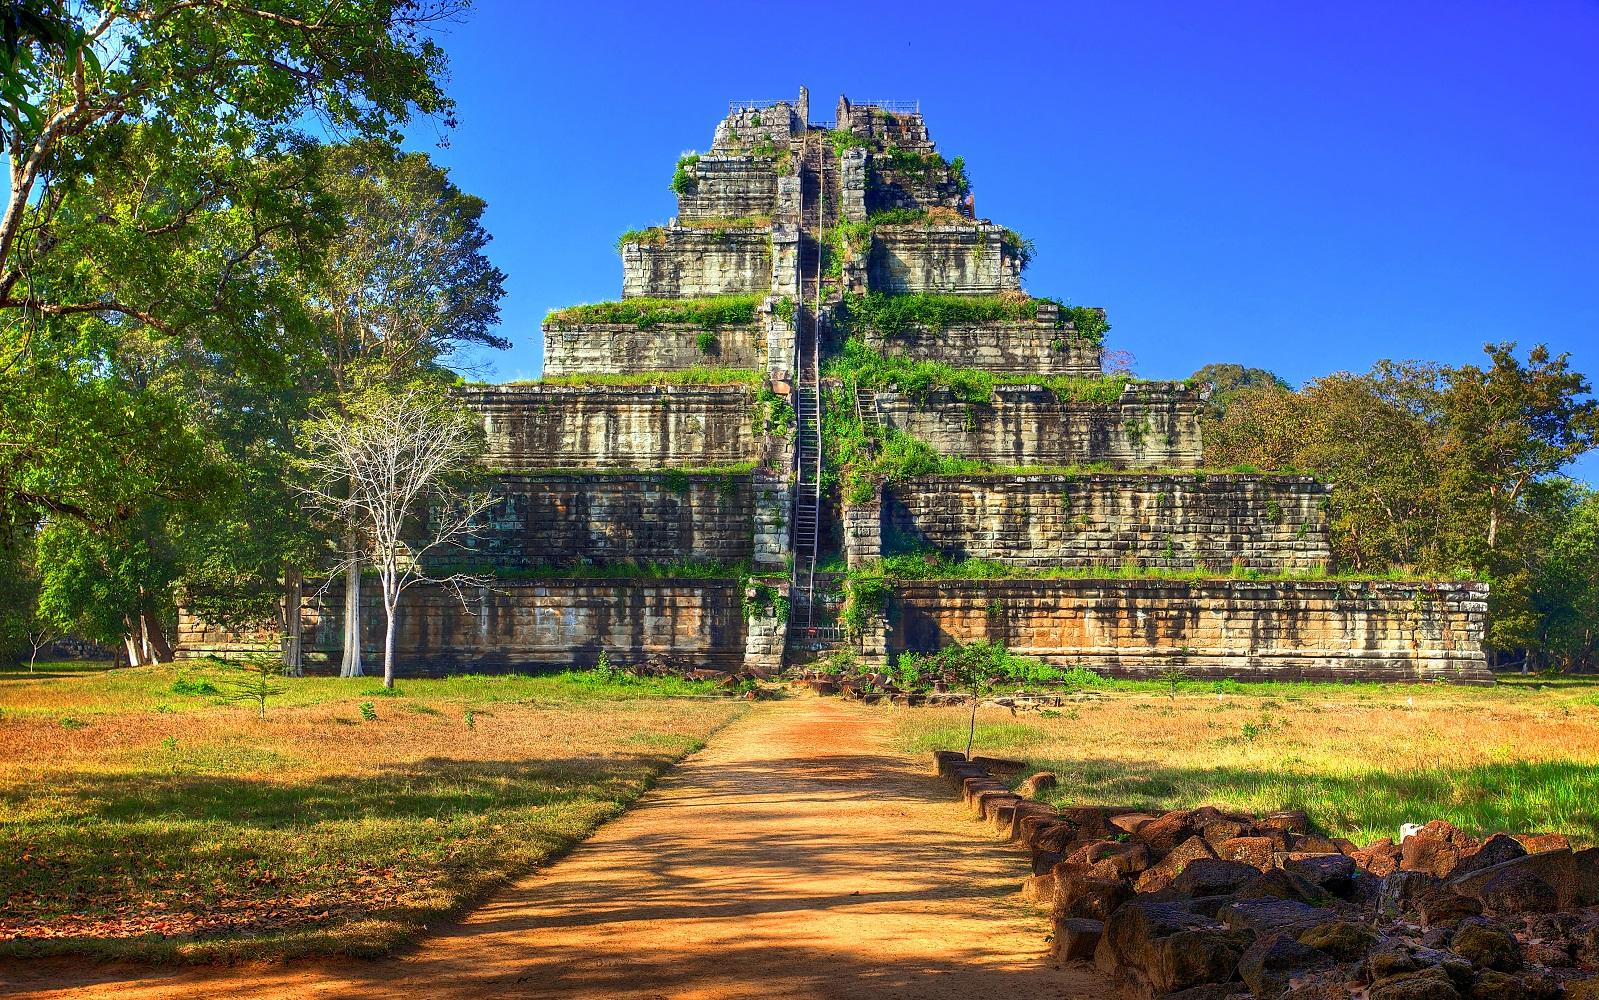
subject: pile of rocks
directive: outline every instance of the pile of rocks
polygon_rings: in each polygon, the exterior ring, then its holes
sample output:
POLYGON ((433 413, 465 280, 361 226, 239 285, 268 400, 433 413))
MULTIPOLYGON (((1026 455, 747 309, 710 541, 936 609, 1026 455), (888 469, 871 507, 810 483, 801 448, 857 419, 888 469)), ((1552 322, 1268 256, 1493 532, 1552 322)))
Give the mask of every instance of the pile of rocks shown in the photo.
MULTIPOLYGON (((892 676, 881 672, 866 672, 845 674, 829 673, 806 667, 793 675, 794 682, 809 688, 818 694, 840 696, 873 704, 884 701, 905 706, 948 706, 969 704, 973 694, 951 691, 944 682, 934 682, 930 690, 907 690, 901 687, 892 676)), ((1019 691, 1012 693, 986 696, 982 704, 1013 709, 1032 709, 1062 706, 1069 698, 1060 694, 1019 691)))
POLYGON ((1156 815, 1115 807, 1052 807, 1031 798, 1055 782, 1050 774, 1033 774, 1015 791, 1001 778, 1021 773, 1022 763, 938 751, 935 764, 979 817, 1032 852, 1034 873, 1024 881, 1024 896, 1050 906, 1054 925, 1051 950, 1060 962, 1091 962, 1138 998, 1179 995, 1186 1000, 1256 999, 1335 1000, 1356 996, 1375 1000, 1599 1000, 1599 849, 1574 851, 1564 837, 1497 834, 1480 842, 1442 820, 1406 829, 1400 843, 1385 839, 1365 847, 1315 833, 1303 812, 1253 816, 1207 807, 1156 815))

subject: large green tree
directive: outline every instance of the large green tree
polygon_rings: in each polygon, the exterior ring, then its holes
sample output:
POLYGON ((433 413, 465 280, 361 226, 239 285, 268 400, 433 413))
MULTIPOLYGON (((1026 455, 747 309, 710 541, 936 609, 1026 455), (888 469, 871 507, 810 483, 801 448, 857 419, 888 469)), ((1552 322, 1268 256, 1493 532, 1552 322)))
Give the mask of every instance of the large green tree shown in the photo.
POLYGON ((98 638, 118 628, 146 655, 161 653, 175 587, 246 612, 267 605, 261 583, 305 538, 275 527, 299 522, 285 476, 293 432, 314 394, 328 389, 326 351, 306 289, 317 285, 330 243, 344 227, 345 207, 327 185, 323 140, 334 137, 385 143, 415 113, 448 117, 451 105, 437 84, 445 64, 428 28, 461 12, 462 4, 427 0, 149 0, 67 3, 44 1, 6 24, 0 128, 11 184, 0 226, 0 515, 39 536, 42 610, 98 638))
POLYGON ((1592 663, 1592 633, 1579 624, 1594 595, 1581 574, 1594 568, 1584 531, 1593 503, 1559 473, 1573 459, 1599 445, 1599 406, 1585 377, 1570 369, 1568 358, 1535 346, 1522 361, 1513 344, 1488 344, 1486 365, 1445 366, 1384 361, 1365 374, 1340 373, 1310 382, 1297 392, 1270 383, 1241 390, 1206 434, 1207 462, 1310 471, 1334 484, 1328 521, 1336 559, 1360 570, 1405 569, 1439 575, 1468 574, 1492 579, 1490 645, 1573 666, 1592 663))

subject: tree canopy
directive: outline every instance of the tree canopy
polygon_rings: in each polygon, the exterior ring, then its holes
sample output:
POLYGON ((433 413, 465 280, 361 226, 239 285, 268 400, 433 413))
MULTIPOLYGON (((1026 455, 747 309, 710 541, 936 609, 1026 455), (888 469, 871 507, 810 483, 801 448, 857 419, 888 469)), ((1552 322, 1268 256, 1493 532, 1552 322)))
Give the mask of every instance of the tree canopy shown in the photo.
POLYGON ((1559 475, 1569 461, 1599 445, 1599 406, 1584 375, 1570 369, 1569 357, 1536 345, 1521 359, 1513 343, 1486 344, 1487 364, 1452 367, 1431 364, 1382 362, 1365 374, 1337 373, 1310 382, 1297 391, 1269 381, 1243 387, 1206 426, 1206 458, 1210 464, 1307 471, 1333 483, 1329 525, 1335 557, 1344 566, 1373 571, 1396 567, 1435 575, 1464 575, 1493 580, 1490 644, 1501 650, 1530 650, 1534 659, 1576 666, 1594 666, 1593 617, 1582 627, 1584 608, 1592 608, 1599 568, 1589 529, 1595 503, 1593 492, 1559 475))

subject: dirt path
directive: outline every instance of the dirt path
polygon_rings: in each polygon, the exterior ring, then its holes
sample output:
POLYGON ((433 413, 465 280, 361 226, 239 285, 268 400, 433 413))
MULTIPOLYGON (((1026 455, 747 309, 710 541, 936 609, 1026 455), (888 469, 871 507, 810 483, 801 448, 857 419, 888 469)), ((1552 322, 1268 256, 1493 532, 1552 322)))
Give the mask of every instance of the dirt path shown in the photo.
POLYGON ((56 963, 0 967, 0 991, 35 997, 114 995, 132 1000, 192 1000, 197 997, 462 997, 545 996, 626 998, 819 997, 1099 997, 1109 993, 1106 984, 1083 972, 1059 972, 1044 964, 1046 920, 1014 902, 1025 859, 986 834, 924 769, 886 748, 880 712, 831 701, 805 700, 761 706, 683 764, 626 815, 605 827, 565 859, 516 885, 403 956, 376 962, 341 961, 255 968, 156 971, 135 967, 56 963))

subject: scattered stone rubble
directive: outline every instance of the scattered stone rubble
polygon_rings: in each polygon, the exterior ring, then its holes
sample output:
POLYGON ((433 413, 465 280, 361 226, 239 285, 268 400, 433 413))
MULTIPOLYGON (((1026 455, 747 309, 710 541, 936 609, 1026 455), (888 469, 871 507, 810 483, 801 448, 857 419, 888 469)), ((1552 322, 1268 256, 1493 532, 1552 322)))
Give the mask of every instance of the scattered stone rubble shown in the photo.
POLYGON ((936 771, 957 786, 969 807, 999 833, 1031 850, 1033 874, 1024 881, 1023 897, 1051 908, 1053 954, 1059 963, 1088 962, 1116 979, 1128 998, 1299 1000, 1599 1000, 1599 847, 1574 851, 1563 835, 1495 835, 1480 841, 1440 820, 1415 828, 1398 844, 1387 838, 1366 846, 1317 834, 1300 811, 1256 817, 1208 806, 1156 815, 1118 807, 1052 807, 1031 798, 1056 783, 1052 773, 1032 774, 1014 792, 1005 779, 1023 771, 1023 763, 937 751, 936 771))
MULTIPOLYGON (((898 705, 921 706, 969 705, 973 694, 950 690, 943 681, 935 681, 931 691, 911 691, 901 688, 888 673, 867 671, 851 674, 836 675, 809 668, 803 668, 791 674, 794 682, 820 695, 837 695, 871 704, 885 701, 898 705)), ((1072 701, 1094 700, 1100 697, 1097 692, 1087 691, 1056 693, 1019 690, 1015 692, 985 696, 981 704, 1017 710, 1057 707, 1072 701)))

